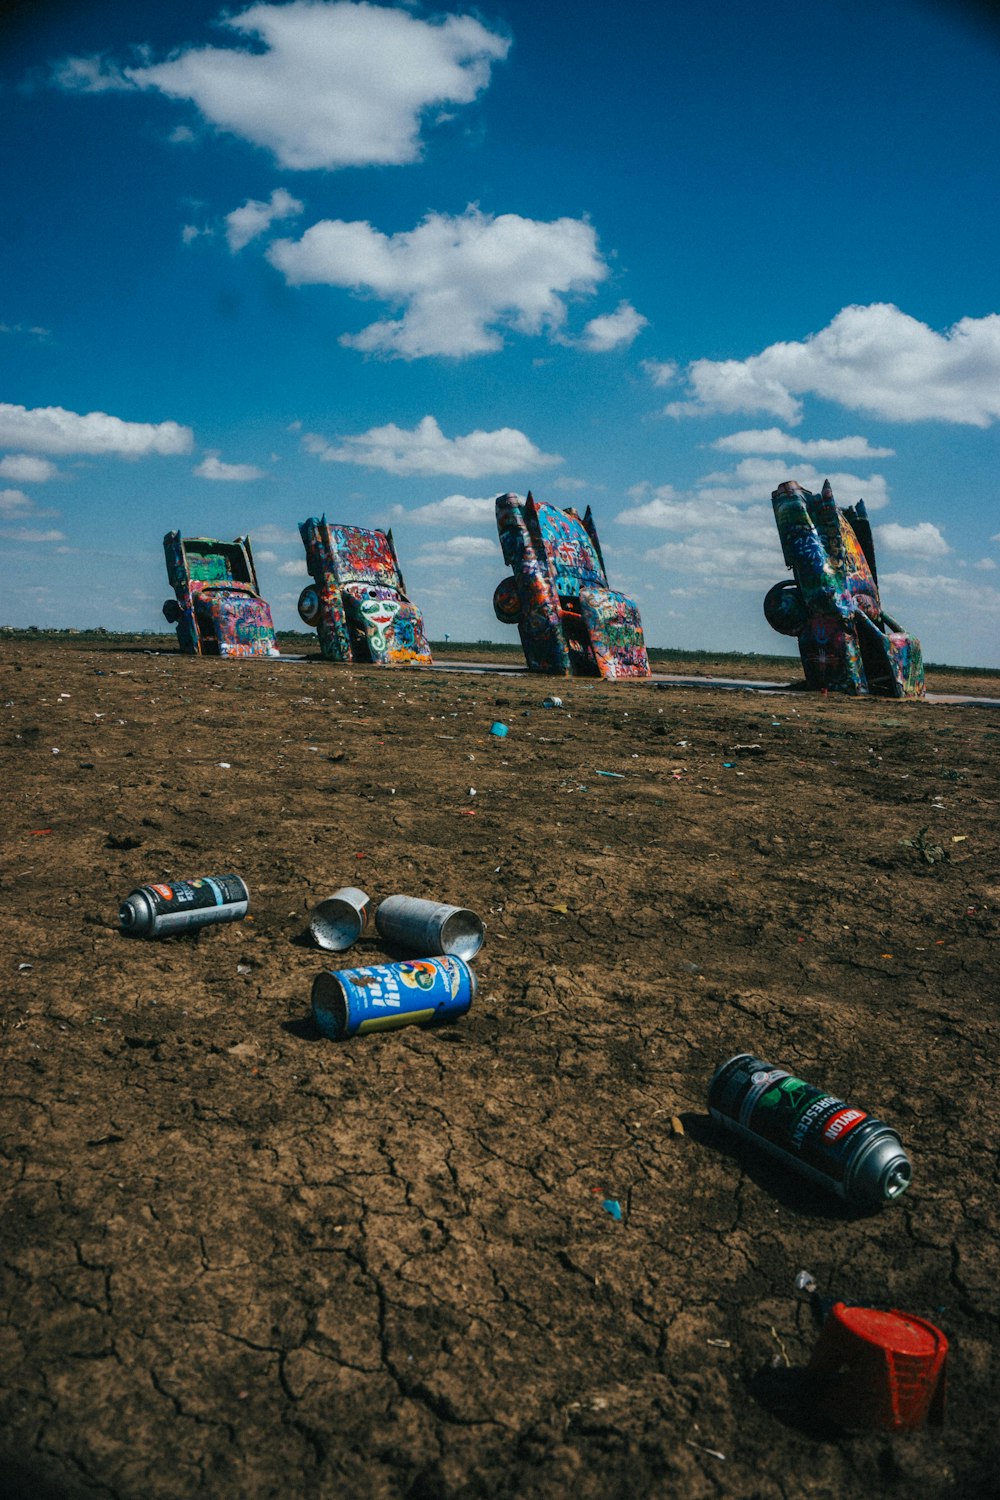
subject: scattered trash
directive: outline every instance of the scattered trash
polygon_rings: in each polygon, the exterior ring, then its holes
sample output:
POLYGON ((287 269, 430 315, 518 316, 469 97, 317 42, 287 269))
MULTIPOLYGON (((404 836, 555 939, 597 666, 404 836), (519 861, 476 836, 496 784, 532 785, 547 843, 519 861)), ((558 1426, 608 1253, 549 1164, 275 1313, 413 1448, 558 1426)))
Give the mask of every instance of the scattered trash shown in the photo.
POLYGON ((731 1348, 731 1341, 725 1339, 713 1338, 709 1338, 705 1341, 709 1346, 727 1349, 731 1348))
POLYGON ((394 895, 383 900, 376 909, 375 924, 379 935, 386 941, 408 950, 419 956, 452 955, 466 961, 471 960, 482 946, 486 928, 479 917, 470 910, 404 895, 394 895))
POLYGON ((735 768, 735 762, 729 761, 723 763, 723 768, 730 769, 735 768))
POLYGON ((718 1067, 709 1087, 709 1107, 712 1117, 730 1131, 751 1142, 846 1201, 871 1206, 899 1197, 910 1184, 913 1170, 897 1133, 874 1117, 752 1055, 740 1054, 718 1067))
POLYGON ((19 964, 18 965, 18 972, 24 972, 31 971, 34 966, 30 963, 24 962, 19 964))
POLYGON ((719 1451, 708 1447, 691 1439, 685 1439, 687 1445, 705 1453, 721 1461, 726 1461, 726 1455, 719 1451))
POLYGON ((682 1120, 678 1115, 672 1115, 670 1121, 671 1131, 676 1136, 685 1136, 685 1129, 682 1120))
POLYGON ((623 1214, 620 1202, 615 1199, 604 1199, 602 1202, 602 1208, 606 1212, 617 1222, 622 1222, 623 1214))
POLYGON ((626 779, 623 773, 616 773, 608 771, 598 770, 593 774, 610 779, 626 779))
POLYGON ((34 829, 29 831, 31 836, 39 836, 37 837, 48 835, 52 833, 52 828, 42 828, 40 829, 34 829))
POLYGON ((61 753, 59 747, 53 747, 51 752, 53 755, 57 755, 61 753))
POLYGON ((475 797, 477 794, 477 789, 474 787, 469 787, 468 792, 469 797, 475 797))
POLYGON ((509 731, 507 725, 499 721, 495 721, 490 728, 490 734, 495 737, 499 738, 503 738, 507 736, 509 731))
POLYGON ((244 976, 250 975, 253 971, 253 965, 245 962, 237 962, 237 974, 244 976))
MULTIPOLYGON (((966 841, 968 836, 964 835, 953 835, 951 841, 953 843, 963 842, 966 841)), ((41 830, 41 832, 48 832, 52 830, 41 830)))
POLYGON ((812 1273, 804 1269, 798 1272, 794 1282, 796 1290, 800 1293, 810 1296, 817 1292, 818 1288, 816 1280, 812 1273))
POLYGON ((542 706, 546 708, 561 708, 563 705, 563 700, 557 696, 551 696, 543 700, 542 706))
POLYGON ((942 1331, 926 1320, 897 1310, 885 1311, 835 1302, 831 1308, 807 1368, 819 1387, 818 1406, 822 1413, 843 1428, 881 1429, 893 1432, 918 1430, 926 1424, 941 1425, 944 1417, 948 1341, 942 1331))
POLYGON ((313 1016, 322 1034, 336 1041, 358 1034, 429 1022, 450 1022, 467 1013, 478 989, 474 973, 460 957, 445 956, 343 971, 323 971, 313 982, 311 999, 313 1016))
POLYGON ((751 743, 749 744, 735 744, 731 746, 731 751, 737 755, 752 756, 760 756, 765 754, 765 749, 763 745, 759 743, 751 743))
POLYGON ((371 900, 365 892, 356 887, 345 887, 339 889, 315 907, 309 925, 309 930, 317 946, 328 951, 343 951, 349 948, 361 935, 367 925, 371 910, 371 900))
POLYGON ((249 896, 247 887, 240 877, 230 874, 216 877, 203 877, 171 884, 161 883, 140 887, 128 896, 120 907, 119 918, 122 934, 134 937, 162 937, 203 925, 239 920, 246 916, 249 896))
POLYGON ((216 764, 218 764, 219 768, 230 769, 231 767, 231 763, 225 762, 220 762, 216 764))

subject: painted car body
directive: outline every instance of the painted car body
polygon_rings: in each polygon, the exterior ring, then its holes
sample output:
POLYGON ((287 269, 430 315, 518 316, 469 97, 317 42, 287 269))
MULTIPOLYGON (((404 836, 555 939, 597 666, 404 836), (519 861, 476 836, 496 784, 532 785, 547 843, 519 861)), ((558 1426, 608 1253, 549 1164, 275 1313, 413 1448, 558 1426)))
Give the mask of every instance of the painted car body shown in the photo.
POLYGON ((562 676, 585 675, 612 679, 649 676, 650 671, 638 608, 634 601, 610 588, 590 507, 582 518, 572 508, 565 510, 535 501, 530 491, 524 501, 514 494, 500 495, 496 502, 497 523, 503 556, 513 575, 503 580, 494 593, 494 611, 502 623, 517 624, 528 668, 533 671, 562 676))
POLYGON ((881 609, 872 534, 863 500, 855 507, 837 508, 829 481, 818 496, 794 481, 785 481, 772 493, 772 502, 785 562, 794 576, 772 587, 764 601, 764 614, 774 629, 797 638, 807 686, 813 689, 900 698, 924 696, 924 673, 920 643, 881 609))
POLYGON ((164 548, 168 578, 176 597, 163 603, 164 618, 175 625, 180 649, 186 654, 232 657, 275 657, 279 655, 270 608, 259 592, 249 537, 239 537, 231 542, 199 537, 182 537, 178 530, 164 535, 164 548))
POLYGON ((301 593, 298 606, 301 619, 317 630, 323 657, 335 661, 369 662, 377 665, 431 664, 432 659, 420 612, 407 596, 391 533, 328 523, 325 516, 301 522, 299 528, 306 551, 307 568, 314 582, 301 593))

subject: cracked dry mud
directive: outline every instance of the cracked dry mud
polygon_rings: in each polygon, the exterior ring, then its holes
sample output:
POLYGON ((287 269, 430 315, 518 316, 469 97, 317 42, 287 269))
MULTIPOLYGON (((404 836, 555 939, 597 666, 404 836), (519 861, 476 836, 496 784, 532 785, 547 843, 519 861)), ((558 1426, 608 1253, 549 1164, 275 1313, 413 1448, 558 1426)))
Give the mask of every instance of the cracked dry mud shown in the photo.
MULTIPOLYGON (((559 685, 564 709, 544 711, 545 681, 272 663, 229 663, 21 641, 3 648, 3 1182, 0 1491, 11 1497, 186 1497, 609 1497, 972 1496, 992 1492, 998 1456, 997 976, 1000 711, 578 682, 559 685), (311 906, 343 883, 469 904, 489 924, 472 1012, 452 1028, 399 1031, 334 1045, 307 1023, 310 981, 328 960, 299 941, 311 906), (705 1116, 706 1083, 717 1062, 748 1048, 868 1107, 899 1129, 914 1159, 915 1184, 900 1204, 859 1215, 720 1137, 705 1116), (800 1266, 845 1298, 901 1307, 940 1324, 952 1345, 947 1425, 909 1436, 839 1435, 818 1425, 796 1399, 796 1375, 816 1340, 809 1312, 792 1290, 800 1266), (114 927, 118 900, 142 881, 232 870, 249 881, 253 920, 161 943, 124 940, 114 927)), ((384 957, 373 934, 344 963, 384 957)))

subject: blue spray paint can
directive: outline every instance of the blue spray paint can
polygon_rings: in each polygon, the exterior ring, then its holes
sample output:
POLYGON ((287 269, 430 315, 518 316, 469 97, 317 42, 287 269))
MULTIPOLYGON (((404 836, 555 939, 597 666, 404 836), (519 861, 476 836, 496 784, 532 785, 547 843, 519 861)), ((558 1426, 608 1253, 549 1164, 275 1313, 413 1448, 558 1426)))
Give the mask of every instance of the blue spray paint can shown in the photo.
POLYGON ((466 961, 452 955, 363 968, 322 972, 315 978, 312 989, 312 1010, 318 1028, 330 1038, 338 1041, 357 1034, 398 1028, 410 1024, 450 1022, 467 1013, 478 988, 475 976, 466 961))

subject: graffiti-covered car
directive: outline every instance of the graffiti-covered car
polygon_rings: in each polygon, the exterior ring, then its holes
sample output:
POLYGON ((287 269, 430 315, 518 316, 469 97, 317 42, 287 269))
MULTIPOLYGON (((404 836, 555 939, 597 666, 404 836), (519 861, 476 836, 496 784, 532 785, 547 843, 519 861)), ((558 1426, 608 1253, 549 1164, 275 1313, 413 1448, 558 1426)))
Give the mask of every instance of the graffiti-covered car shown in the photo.
POLYGON ((590 507, 581 519, 576 511, 536 502, 530 491, 524 501, 510 492, 496 499, 496 517, 502 552, 513 576, 503 580, 494 593, 494 611, 500 622, 517 625, 529 670, 551 674, 597 676, 611 679, 648 676, 650 671, 637 603, 610 588, 590 507))
POLYGON ((181 651, 188 654, 230 657, 274 657, 279 656, 270 607, 260 595, 249 536, 237 537, 232 543, 204 537, 182 537, 179 531, 166 533, 163 541, 169 582, 176 596, 163 604, 163 613, 168 622, 175 625, 181 651))
POLYGON ((307 569, 313 581, 300 595, 298 609, 303 622, 317 630, 323 657, 333 661, 367 662, 380 665, 431 664, 432 659, 420 610, 408 599, 391 532, 328 523, 325 516, 301 522, 299 528, 306 551, 307 569))

